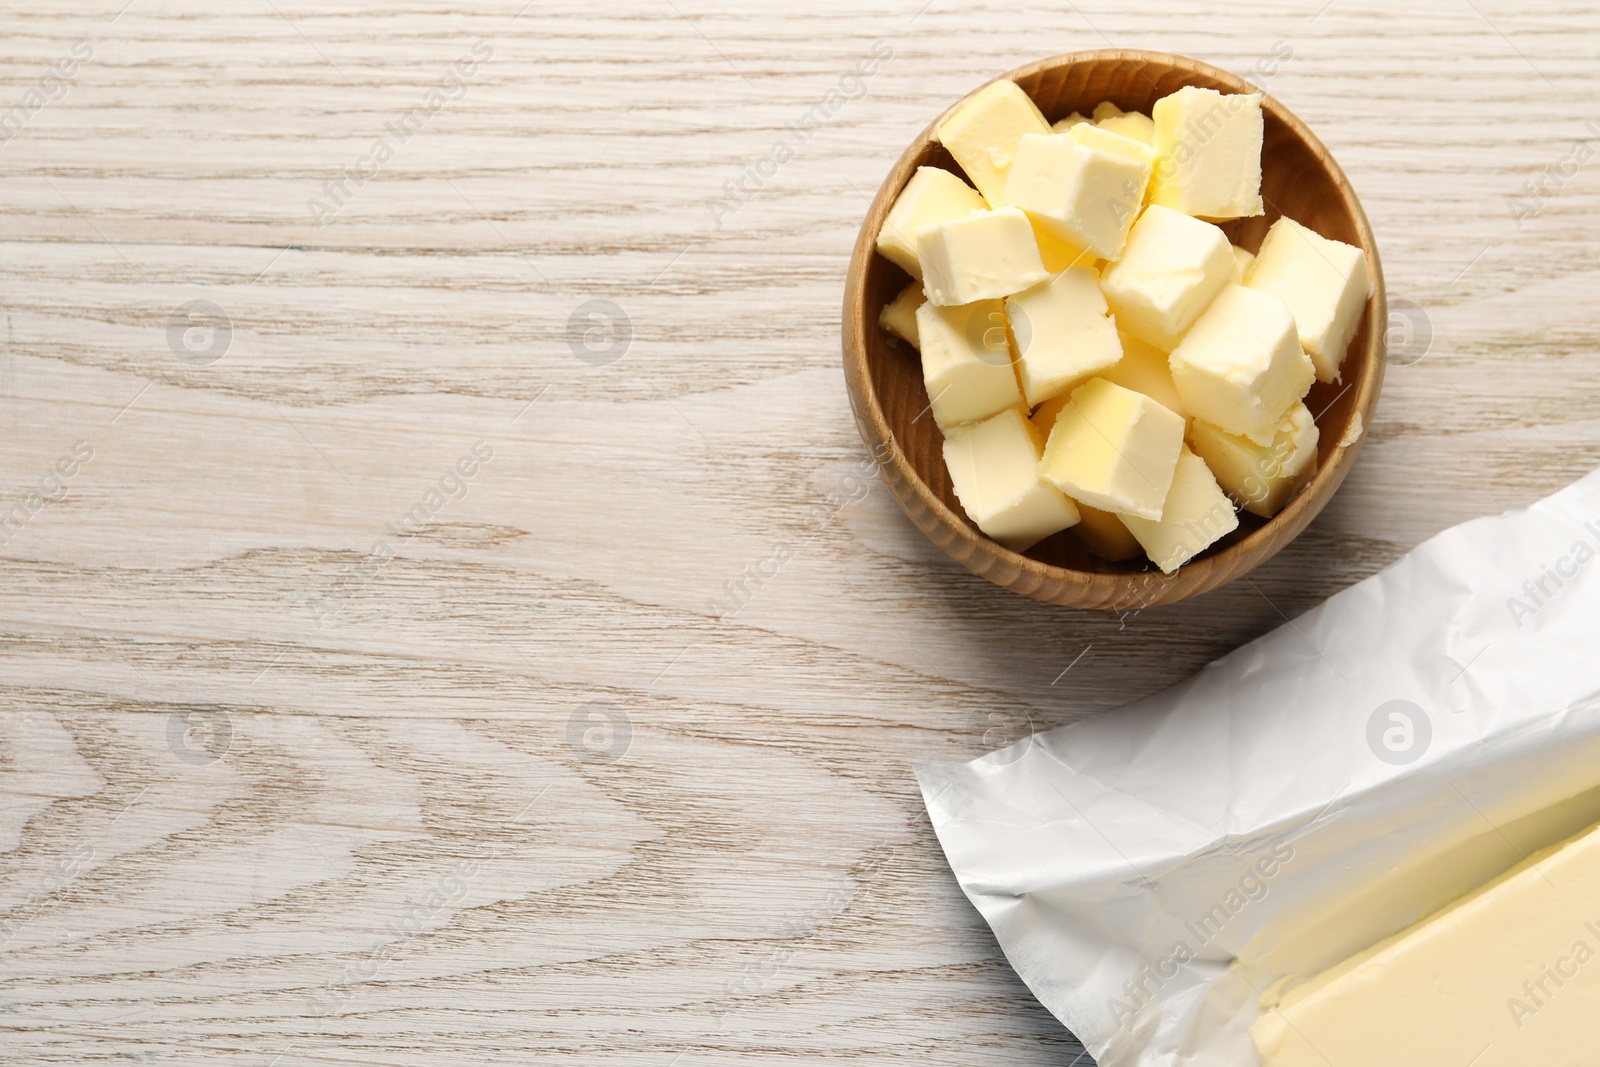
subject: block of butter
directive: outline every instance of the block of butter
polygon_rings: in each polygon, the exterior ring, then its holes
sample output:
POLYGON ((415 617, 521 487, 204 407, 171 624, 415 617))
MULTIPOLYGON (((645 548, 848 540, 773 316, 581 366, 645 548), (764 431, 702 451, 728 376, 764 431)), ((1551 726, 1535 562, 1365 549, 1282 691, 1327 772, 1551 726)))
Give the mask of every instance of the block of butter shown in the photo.
POLYGON ((1303 402, 1296 402, 1280 423, 1271 444, 1259 445, 1245 437, 1231 434, 1201 420, 1194 420, 1190 427, 1188 439, 1191 447, 1204 460, 1228 495, 1248 512, 1267 518, 1273 517, 1315 472, 1319 431, 1309 410, 1303 402))
POLYGON ((992 210, 976 212, 922 229, 917 238, 925 292, 930 303, 943 306, 967 304, 975 301, 1005 297, 1048 278, 1027 215, 1012 206, 992 210))
POLYGON ((1124 354, 1095 272, 1086 266, 1065 270, 1049 280, 1006 299, 1005 305, 1019 361, 1018 367, 1025 400, 1031 407, 1063 394, 1082 381, 1118 363, 1124 354))
POLYGON ((934 135, 949 151, 990 204, 999 204, 1021 138, 1027 134, 1049 134, 1051 127, 1030 97, 1012 81, 1001 79, 986 86, 942 122, 934 135))
POLYGON ((1358 247, 1325 238, 1285 216, 1275 222, 1266 234, 1246 285, 1282 298, 1294 318, 1301 344, 1313 361, 1318 379, 1325 382, 1339 381, 1340 367, 1372 289, 1364 253, 1358 247))
POLYGON ((935 422, 944 429, 987 418, 1023 401, 1006 338, 1003 304, 997 299, 948 308, 925 302, 915 313, 924 380, 935 422))
MULTIPOLYGON (((1026 210, 1031 218, 1100 258, 1118 257, 1142 204, 1151 166, 1130 154, 1084 143, 1075 135, 1082 130, 1095 131, 1095 127, 1081 123, 1066 134, 1023 135, 1000 202, 1026 210)), ((1098 130, 1102 138, 1114 139, 1137 148, 1137 142, 1098 130)))
POLYGON ((942 448, 955 493, 966 513, 986 535, 1019 553, 1046 537, 1079 522, 1079 513, 1073 502, 1041 478, 1036 470, 1039 457, 1038 439, 1020 408, 1009 408, 982 422, 950 432, 942 448))
POLYGON ((917 279, 922 277, 916 242, 917 235, 927 227, 987 209, 988 205, 984 198, 959 177, 943 169, 932 167, 919 167, 903 189, 886 217, 877 239, 878 251, 917 279))
POLYGON ((1536 855, 1477 892, 1365 952, 1292 989, 1251 1027, 1250 1034, 1264 1067, 1529 1067, 1586 1067, 1600 1061, 1600 829, 1591 829, 1561 846, 1536 855))
POLYGON ((1264 207, 1260 192, 1264 127, 1261 93, 1228 95, 1195 86, 1185 86, 1153 104, 1156 161, 1152 202, 1203 218, 1224 219, 1263 215, 1264 207))
POLYGON ((921 285, 914 281, 880 311, 879 322, 881 327, 900 337, 915 348, 920 348, 916 317, 916 312, 926 301, 921 285))
POLYGON ((1101 285, 1121 329, 1169 353, 1223 287, 1232 280, 1234 265, 1230 244, 1220 228, 1166 207, 1150 204, 1134 224, 1121 257, 1105 269, 1101 285))
POLYGON ((1232 503, 1224 493, 1206 463, 1186 447, 1181 450, 1160 518, 1155 520, 1125 513, 1119 517, 1153 562, 1165 573, 1169 574, 1238 526, 1238 519, 1232 503))
POLYGON ((1042 476, 1075 500, 1103 510, 1160 520, 1183 445, 1184 420, 1152 399, 1096 377, 1075 389, 1050 433, 1039 468, 1042 476))
POLYGON ((1310 361, 1300 347, 1293 321, 1282 301, 1267 293, 1229 283, 1170 354, 1172 377, 1188 413, 1232 433, 1246 436, 1259 445, 1271 445, 1279 424, 1291 406, 1306 394, 1315 375, 1310 361))

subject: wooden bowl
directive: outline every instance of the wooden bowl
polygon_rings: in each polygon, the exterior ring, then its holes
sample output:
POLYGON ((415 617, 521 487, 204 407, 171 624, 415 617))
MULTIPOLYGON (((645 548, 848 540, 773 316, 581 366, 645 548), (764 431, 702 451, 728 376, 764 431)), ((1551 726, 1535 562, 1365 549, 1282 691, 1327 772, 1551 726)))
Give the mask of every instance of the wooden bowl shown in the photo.
MULTIPOLYGON (((1284 214, 1325 236, 1364 248, 1374 291, 1342 367, 1342 383, 1315 383, 1306 401, 1320 429, 1318 471, 1297 497, 1269 521, 1241 511, 1240 528, 1167 577, 1145 560, 1111 563, 1091 554, 1068 529, 1019 554, 987 538, 961 510, 942 458, 942 434, 926 410, 928 402, 917 352, 886 334, 876 322, 881 309, 911 281, 901 269, 875 252, 876 240, 886 213, 919 165, 963 172, 933 135, 943 115, 928 126, 900 158, 881 186, 858 235, 847 278, 842 329, 844 364, 852 407, 863 438, 880 464, 884 480, 910 519, 952 558, 994 583, 1036 599, 1079 608, 1126 609, 1174 602, 1211 590, 1245 574, 1284 547, 1322 509, 1348 473, 1377 401, 1383 375, 1383 325, 1387 320, 1382 270, 1368 221, 1344 174, 1317 138, 1283 104, 1265 95, 1262 194, 1268 208, 1265 216, 1231 221, 1221 226, 1235 244, 1255 252, 1271 223, 1284 214)), ((1086 114, 1103 99, 1149 115, 1153 102, 1187 84, 1230 93, 1254 93, 1255 87, 1236 75, 1195 60, 1151 51, 1108 49, 1073 53, 1040 61, 1004 74, 1027 92, 1052 123, 1076 110, 1086 114)))

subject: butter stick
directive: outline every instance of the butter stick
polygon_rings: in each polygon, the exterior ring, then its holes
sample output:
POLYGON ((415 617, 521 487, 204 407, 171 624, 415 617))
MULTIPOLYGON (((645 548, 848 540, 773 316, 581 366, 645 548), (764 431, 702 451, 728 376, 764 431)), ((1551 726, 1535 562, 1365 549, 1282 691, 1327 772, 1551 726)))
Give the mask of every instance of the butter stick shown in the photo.
POLYGON ((1563 845, 1535 856, 1490 885, 1373 948, 1292 989, 1250 1029, 1263 1067, 1432 1067, 1436 1065, 1524 1067, 1595 1063, 1596 1020, 1600 1018, 1600 830, 1592 829, 1563 845))

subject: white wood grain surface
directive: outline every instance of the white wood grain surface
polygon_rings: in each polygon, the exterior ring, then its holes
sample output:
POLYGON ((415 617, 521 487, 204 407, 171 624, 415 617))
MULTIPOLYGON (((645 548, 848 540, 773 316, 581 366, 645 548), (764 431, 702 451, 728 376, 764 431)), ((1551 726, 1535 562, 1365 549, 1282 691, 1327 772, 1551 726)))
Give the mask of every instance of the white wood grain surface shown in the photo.
POLYGON ((1534 501, 1600 463, 1600 267, 1600 125, 1600 15, 1593 4, 1375 3, 978 3, 819 0, 799 7, 678 0, 607 3, 104 0, 58 7, 0 0, 0 297, 0 572, 0 1063, 24 1064, 796 1063, 1087 1064, 1074 1040, 1030 999, 946 870, 910 777, 913 762, 970 758, 1002 741, 1112 708, 1173 682, 1462 520, 1534 501), (1119 618, 1050 608, 989 587, 929 548, 870 476, 845 401, 836 335, 845 259, 868 197, 908 140, 948 101, 995 73, 1043 55, 1110 44, 1183 52, 1256 76, 1318 131, 1351 176, 1376 229, 1393 300, 1432 335, 1395 365, 1355 475, 1313 528, 1251 580, 1184 605, 1119 618), (710 206, 881 42, 893 54, 743 202, 710 206), (440 105, 320 226, 309 206, 414 106, 440 105), (573 314, 594 299, 616 305, 628 327, 610 334, 573 314), (229 336, 173 315, 193 300, 219 308, 229 336), (67 80, 51 67, 88 51, 67 80))

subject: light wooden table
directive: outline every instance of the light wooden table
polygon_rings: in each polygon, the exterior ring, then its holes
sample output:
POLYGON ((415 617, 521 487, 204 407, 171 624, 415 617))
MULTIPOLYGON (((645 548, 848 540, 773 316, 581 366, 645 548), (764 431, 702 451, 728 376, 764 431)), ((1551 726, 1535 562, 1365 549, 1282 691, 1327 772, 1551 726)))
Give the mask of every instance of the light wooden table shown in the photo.
POLYGON ((1446 2, 1405 16, 1375 3, 957 4, 946 0, 718 6, 699 0, 464 5, 96 0, 93 14, 4 0, 0 108, 19 106, 1 146, 3 698, 0 744, 0 1062, 193 1064, 736 1063, 1073 1064, 1080 1050, 1016 980, 944 865, 910 776, 913 762, 956 760, 1163 688, 1463 519, 1529 503, 1600 463, 1596 240, 1600 219, 1600 136, 1600 18, 1591 4, 1530 14, 1501 0, 1446 2), (870 476, 845 402, 836 334, 845 259, 870 192, 927 118, 981 80, 1031 58, 1109 44, 1184 52, 1255 76, 1319 131, 1353 179, 1377 230, 1393 300, 1432 341, 1403 343, 1357 471, 1320 521, 1253 579, 1186 605, 1119 618, 1050 608, 989 587, 929 548, 870 476), (781 137, 794 156, 762 176, 781 137), (840 82, 879 49, 871 76, 840 82))

